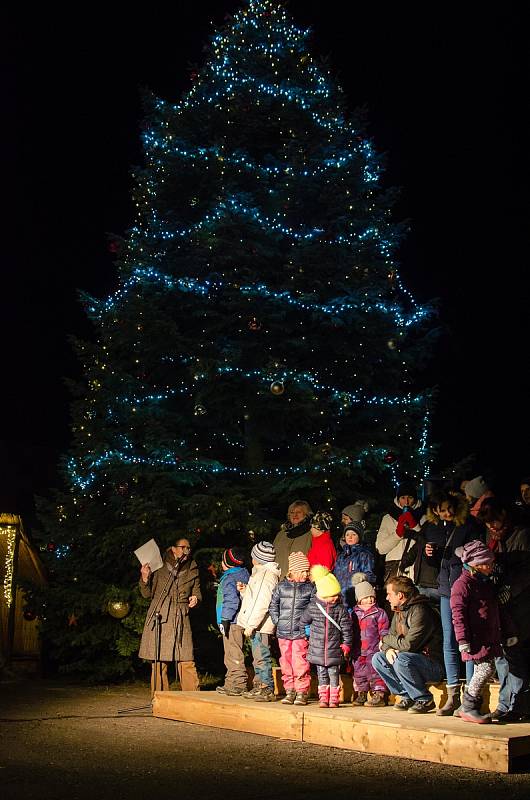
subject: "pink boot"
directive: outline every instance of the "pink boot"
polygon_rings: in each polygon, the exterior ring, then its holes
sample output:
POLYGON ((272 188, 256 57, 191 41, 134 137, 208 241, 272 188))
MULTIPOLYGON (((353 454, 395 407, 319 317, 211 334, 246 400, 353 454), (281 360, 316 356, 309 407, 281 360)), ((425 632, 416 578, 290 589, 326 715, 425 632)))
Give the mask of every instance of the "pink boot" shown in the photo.
POLYGON ((318 685, 319 708, 329 708, 330 690, 330 685, 318 685))
POLYGON ((338 708, 339 704, 340 686, 335 687, 331 687, 330 691, 329 708, 338 708))

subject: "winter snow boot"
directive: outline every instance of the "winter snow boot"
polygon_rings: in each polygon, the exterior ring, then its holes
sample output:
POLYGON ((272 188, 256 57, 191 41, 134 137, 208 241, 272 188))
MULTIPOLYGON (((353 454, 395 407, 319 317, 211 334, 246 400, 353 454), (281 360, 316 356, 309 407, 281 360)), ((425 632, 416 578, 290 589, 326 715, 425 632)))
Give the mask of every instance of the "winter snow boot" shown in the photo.
POLYGON ((386 706, 386 697, 384 692, 378 691, 373 691, 370 698, 363 704, 367 707, 382 707, 386 706))
POLYGON ((338 708, 339 704, 340 686, 330 688, 329 707, 332 708, 338 708))
POLYGON ((330 685, 319 685, 318 688, 319 708, 329 708, 330 692, 330 685))
POLYGON ((489 715, 483 715, 479 712, 482 702, 482 697, 473 697, 466 691, 464 693, 463 702, 458 714, 461 719, 468 722, 482 724, 490 723, 491 719, 489 715))
POLYGON ((365 691, 359 691, 356 695, 352 701, 352 705, 357 706, 364 706, 368 698, 368 693, 365 691))
POLYGON ((447 716, 452 715, 456 710, 460 708, 461 702, 460 685, 452 685, 454 686, 447 685, 447 699, 445 704, 436 711, 436 715, 441 716, 447 716))
POLYGON ((286 704, 293 704, 296 696, 296 694, 295 690, 288 690, 284 698, 282 698, 281 703, 286 704))

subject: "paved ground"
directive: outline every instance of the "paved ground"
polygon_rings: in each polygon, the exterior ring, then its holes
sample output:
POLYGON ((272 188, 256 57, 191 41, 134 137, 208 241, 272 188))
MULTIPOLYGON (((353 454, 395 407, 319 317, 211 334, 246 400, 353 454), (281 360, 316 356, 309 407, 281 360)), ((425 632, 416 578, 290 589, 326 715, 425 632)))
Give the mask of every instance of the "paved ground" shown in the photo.
POLYGON ((465 800, 517 800, 530 797, 530 761, 522 765, 524 771, 508 776, 325 748, 153 718, 149 709, 126 714, 117 713, 122 709, 150 704, 149 690, 142 685, 89 688, 42 680, 32 682, 20 680, 0 683, 0 795, 3 800, 113 800, 185 799, 195 800, 241 798, 250 800, 300 798, 324 800, 369 800, 384 797, 411 800, 442 798, 465 800))

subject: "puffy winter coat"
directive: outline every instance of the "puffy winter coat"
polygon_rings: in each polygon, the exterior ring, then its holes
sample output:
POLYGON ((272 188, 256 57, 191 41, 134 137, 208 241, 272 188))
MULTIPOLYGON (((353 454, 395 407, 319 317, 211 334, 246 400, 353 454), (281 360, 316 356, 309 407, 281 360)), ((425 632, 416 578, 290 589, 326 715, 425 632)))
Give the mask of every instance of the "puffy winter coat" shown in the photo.
POLYGON ((237 624, 245 629, 249 629, 268 634, 273 633, 275 626, 269 615, 269 607, 273 591, 277 587, 280 574, 280 567, 275 561, 254 566, 248 583, 244 591, 240 610, 236 620, 237 624))
POLYGON ((375 567, 375 556, 368 548, 360 544, 354 544, 352 545, 344 544, 340 553, 333 571, 341 586, 341 590, 344 602, 347 608, 353 608, 356 602, 354 590, 351 584, 352 575, 358 572, 363 572, 366 576, 366 580, 374 586, 376 582, 375 567))
POLYGON ((390 624, 386 612, 382 609, 375 605, 368 609, 364 609, 357 605, 353 610, 358 623, 358 636, 356 636, 355 623, 354 618, 354 641, 353 654, 354 658, 372 655, 378 652, 381 639, 389 632, 390 624))
POLYGON ((340 598, 334 605, 320 598, 315 594, 311 599, 307 607, 302 613, 300 623, 302 632, 306 625, 310 625, 309 647, 307 656, 307 660, 311 663, 324 666, 340 665, 342 654, 339 644, 344 643, 351 647, 352 643, 352 625, 350 617, 340 598), (338 624, 338 628, 326 617, 321 608, 338 624))
POLYGON ((417 521, 417 525, 410 531, 408 538, 397 535, 397 522, 404 510, 399 504, 397 496, 394 500, 392 510, 383 516, 376 539, 376 548, 378 553, 385 556, 385 562, 396 561, 400 561, 407 546, 408 539, 414 536, 415 532, 419 532, 421 523, 424 519, 423 511, 421 502, 417 501, 409 510, 417 521))
POLYGON ((248 570, 244 567, 232 567, 222 573, 217 590, 216 601, 216 618, 219 625, 224 619, 231 622, 235 621, 241 605, 241 596, 237 589, 236 582, 247 584, 249 580, 249 575, 248 570))
POLYGON ((459 643, 465 642, 469 644, 471 648, 470 653, 461 653, 464 661, 474 661, 486 658, 490 659, 503 655, 501 644, 501 627, 498 602, 495 587, 493 582, 464 568, 461 574, 452 587, 450 600, 455 637, 459 643))
POLYGON ((276 587, 273 592, 269 609, 271 620, 276 626, 276 634, 277 638, 292 640, 305 638, 305 632, 300 630, 300 620, 302 613, 308 605, 315 590, 314 584, 308 581, 298 583, 285 578, 276 587))

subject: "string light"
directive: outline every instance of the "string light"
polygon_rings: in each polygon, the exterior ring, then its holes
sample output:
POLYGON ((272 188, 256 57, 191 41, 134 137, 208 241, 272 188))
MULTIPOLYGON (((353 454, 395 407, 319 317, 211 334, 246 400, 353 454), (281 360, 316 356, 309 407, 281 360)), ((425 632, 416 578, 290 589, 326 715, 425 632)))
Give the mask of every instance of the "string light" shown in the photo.
POLYGON ((14 559, 17 530, 15 526, 9 525, 0 525, 0 533, 5 539, 5 570, 3 587, 4 597, 8 609, 10 607, 13 599, 13 589, 14 559))

